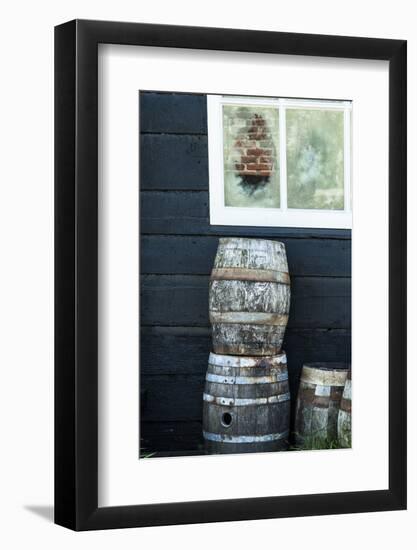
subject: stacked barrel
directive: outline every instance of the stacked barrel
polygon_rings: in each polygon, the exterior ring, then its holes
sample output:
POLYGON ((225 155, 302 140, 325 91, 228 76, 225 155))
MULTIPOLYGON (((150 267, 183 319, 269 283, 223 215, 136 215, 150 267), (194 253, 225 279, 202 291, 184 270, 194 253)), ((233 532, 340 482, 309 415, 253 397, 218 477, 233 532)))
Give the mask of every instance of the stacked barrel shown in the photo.
POLYGON ((220 238, 210 281, 209 298, 209 311, 213 340, 213 351, 210 355, 203 398, 203 434, 208 453, 236 453, 284 450, 288 448, 288 441, 290 417, 290 399, 286 356, 282 346, 290 305, 290 281, 284 243, 259 239, 235 238, 220 238))

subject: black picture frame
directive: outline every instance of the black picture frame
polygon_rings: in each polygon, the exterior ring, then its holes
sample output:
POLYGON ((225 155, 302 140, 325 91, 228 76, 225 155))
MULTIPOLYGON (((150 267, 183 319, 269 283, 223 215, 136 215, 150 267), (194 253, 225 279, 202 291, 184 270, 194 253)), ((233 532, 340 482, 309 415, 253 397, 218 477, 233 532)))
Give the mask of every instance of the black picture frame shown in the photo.
POLYGON ((76 530, 85 530, 317 515, 406 509, 406 40, 396 40, 288 33, 79 20, 74 20, 55 27, 55 392, 55 523, 76 530), (389 404, 389 486, 387 490, 289 496, 112 507, 98 507, 98 409, 97 286, 98 264, 98 131, 98 45, 103 43, 201 49, 218 50, 381 60, 389 61, 389 404))

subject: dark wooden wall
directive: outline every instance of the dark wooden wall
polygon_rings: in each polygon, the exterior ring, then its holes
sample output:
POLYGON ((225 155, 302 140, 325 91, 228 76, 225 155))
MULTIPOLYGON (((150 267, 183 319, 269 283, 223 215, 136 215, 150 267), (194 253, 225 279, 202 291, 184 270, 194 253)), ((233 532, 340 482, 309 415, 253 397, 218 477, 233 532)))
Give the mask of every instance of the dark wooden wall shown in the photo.
POLYGON ((210 226, 209 216, 206 96, 147 92, 140 95, 141 199, 141 365, 141 438, 143 447, 158 454, 197 451, 202 448, 201 423, 203 386, 211 340, 208 316, 208 283, 219 237, 228 235, 276 239, 285 242, 290 271, 292 295, 290 317, 284 344, 287 353, 292 397, 294 403, 301 364, 310 361, 350 361, 351 337, 351 233, 345 230, 322 230, 221 226, 210 226))

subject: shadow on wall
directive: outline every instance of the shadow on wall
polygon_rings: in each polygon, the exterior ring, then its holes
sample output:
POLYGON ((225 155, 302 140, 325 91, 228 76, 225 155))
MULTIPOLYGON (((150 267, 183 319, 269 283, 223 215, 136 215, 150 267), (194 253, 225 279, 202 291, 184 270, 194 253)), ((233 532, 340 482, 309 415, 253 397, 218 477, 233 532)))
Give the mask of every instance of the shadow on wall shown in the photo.
POLYGON ((25 504, 24 509, 42 518, 50 523, 54 523, 54 507, 51 505, 26 505, 25 504))

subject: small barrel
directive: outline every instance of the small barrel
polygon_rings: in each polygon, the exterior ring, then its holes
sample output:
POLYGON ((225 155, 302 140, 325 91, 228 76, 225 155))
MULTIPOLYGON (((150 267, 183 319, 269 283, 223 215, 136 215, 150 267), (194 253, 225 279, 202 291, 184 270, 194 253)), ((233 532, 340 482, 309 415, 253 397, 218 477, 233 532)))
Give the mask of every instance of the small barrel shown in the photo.
POLYGON ((210 281, 209 298, 209 315, 212 326, 213 348, 215 353, 222 354, 256 356, 271 356, 280 353, 288 318, 290 303, 290 282, 285 247, 283 243, 269 240, 241 238, 220 238, 210 281))
POLYGON ((339 408, 349 368, 346 363, 311 363, 303 365, 298 393, 295 417, 295 439, 296 445, 306 448, 324 448, 328 445, 337 446, 338 436, 337 429, 339 408))
POLYGON ((351 381, 351 371, 349 370, 343 392, 338 415, 338 437, 339 445, 344 448, 351 448, 351 390, 352 386, 351 381))
POLYGON ((206 449, 209 454, 221 454, 278 451, 287 449, 290 417, 290 398, 286 357, 285 353, 270 357, 249 357, 229 356, 210 353, 203 398, 203 436, 205 440, 206 449))

